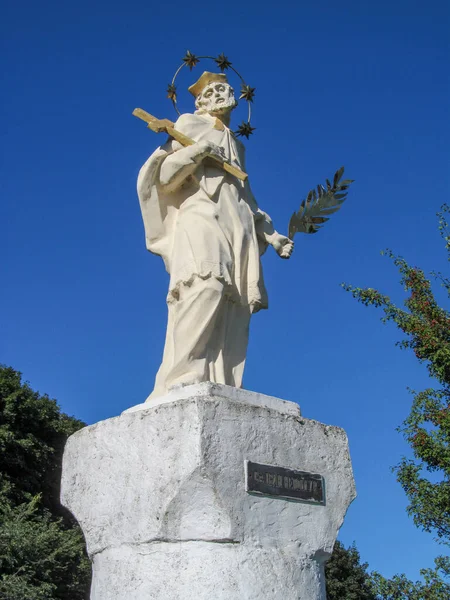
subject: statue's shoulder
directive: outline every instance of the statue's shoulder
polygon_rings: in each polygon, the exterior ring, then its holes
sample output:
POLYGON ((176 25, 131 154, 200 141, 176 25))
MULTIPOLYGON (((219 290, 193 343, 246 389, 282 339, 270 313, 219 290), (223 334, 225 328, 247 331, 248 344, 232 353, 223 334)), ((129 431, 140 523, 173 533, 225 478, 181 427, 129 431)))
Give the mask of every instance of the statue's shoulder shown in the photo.
POLYGON ((207 129, 212 127, 211 122, 206 119, 200 115, 191 113, 186 113, 181 115, 178 119, 175 124, 175 129, 187 135, 196 131, 203 129, 207 129))
POLYGON ((214 123, 211 120, 201 116, 190 113, 185 113, 179 117, 175 125, 176 130, 191 138, 196 139, 204 136, 206 132, 213 128, 214 123))

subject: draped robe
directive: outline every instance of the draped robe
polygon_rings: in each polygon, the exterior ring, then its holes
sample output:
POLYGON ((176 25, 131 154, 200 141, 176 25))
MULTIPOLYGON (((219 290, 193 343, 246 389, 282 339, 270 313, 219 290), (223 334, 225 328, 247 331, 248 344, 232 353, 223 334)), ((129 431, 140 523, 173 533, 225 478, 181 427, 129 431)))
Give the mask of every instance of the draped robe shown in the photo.
MULTIPOLYGON (((153 396, 163 395, 174 385, 210 381, 241 387, 247 346, 250 314, 268 306, 260 259, 267 246, 264 234, 273 232, 271 221, 267 214, 259 209, 248 184, 227 173, 210 158, 195 162, 191 152, 170 137, 167 142, 153 153, 141 169, 138 179, 138 192, 144 224, 147 249, 161 256, 170 275, 168 300, 169 316, 163 360, 156 379, 153 396), (174 184, 163 186, 159 177, 165 160, 174 174, 174 184)), ((227 161, 245 171, 244 145, 224 125, 221 131, 216 127, 217 119, 207 114, 184 114, 175 123, 175 129, 196 141, 208 139, 222 148, 227 161)))

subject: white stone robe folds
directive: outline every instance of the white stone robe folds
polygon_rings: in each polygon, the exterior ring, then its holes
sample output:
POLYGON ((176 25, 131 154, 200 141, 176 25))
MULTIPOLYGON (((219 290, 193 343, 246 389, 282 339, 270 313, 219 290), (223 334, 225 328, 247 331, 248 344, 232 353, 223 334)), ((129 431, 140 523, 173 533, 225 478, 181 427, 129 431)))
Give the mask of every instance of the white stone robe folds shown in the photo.
MULTIPOLYGON (((141 169, 138 179, 138 191, 148 250, 162 257, 170 277, 168 298, 169 316, 163 362, 157 376, 153 395, 165 394, 172 385, 210 381, 241 387, 248 337, 248 324, 251 313, 267 307, 267 298, 259 256, 267 249, 263 231, 271 233, 273 229, 269 216, 259 210, 248 184, 227 173, 209 157, 196 162, 189 151, 170 138, 166 144, 155 151, 141 169), (162 186, 160 179, 161 168, 168 157, 170 167, 176 175, 170 185, 162 186)), ((228 162, 245 171, 244 147, 225 126, 223 130, 215 129, 216 119, 207 114, 184 114, 174 124, 177 130, 196 141, 207 139, 222 148, 228 162)))

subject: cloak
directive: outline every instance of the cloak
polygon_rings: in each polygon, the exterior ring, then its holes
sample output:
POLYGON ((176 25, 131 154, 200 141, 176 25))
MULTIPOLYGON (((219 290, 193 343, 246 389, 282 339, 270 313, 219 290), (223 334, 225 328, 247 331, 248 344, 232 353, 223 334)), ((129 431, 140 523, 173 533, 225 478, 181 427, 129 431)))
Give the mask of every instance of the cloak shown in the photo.
MULTIPOLYGON (((267 214, 259 209, 247 181, 243 182, 226 172, 210 158, 204 159, 176 190, 169 191, 161 185, 159 176, 164 160, 183 147, 170 137, 166 143, 155 151, 143 166, 138 177, 138 193, 145 231, 147 249, 163 258, 166 268, 170 275, 168 303, 178 300, 181 285, 190 285, 196 277, 204 279, 214 277, 224 284, 228 298, 232 301, 251 308, 252 313, 268 306, 260 259, 267 246, 263 236, 263 227, 271 221, 267 214)), ((216 119, 209 114, 182 114, 175 124, 175 129, 196 141, 207 139, 222 147, 227 161, 245 171, 245 147, 226 126, 222 130, 216 129, 216 119)))

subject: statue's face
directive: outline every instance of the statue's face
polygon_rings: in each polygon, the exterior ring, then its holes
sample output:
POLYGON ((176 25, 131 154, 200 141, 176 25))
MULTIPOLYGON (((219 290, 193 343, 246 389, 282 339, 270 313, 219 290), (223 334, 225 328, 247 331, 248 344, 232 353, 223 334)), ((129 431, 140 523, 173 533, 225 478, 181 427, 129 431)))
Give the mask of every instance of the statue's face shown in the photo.
POLYGON ((205 87, 197 98, 195 104, 197 109, 212 114, 219 114, 224 112, 233 110, 237 104, 234 95, 234 91, 228 83, 212 82, 205 87))

